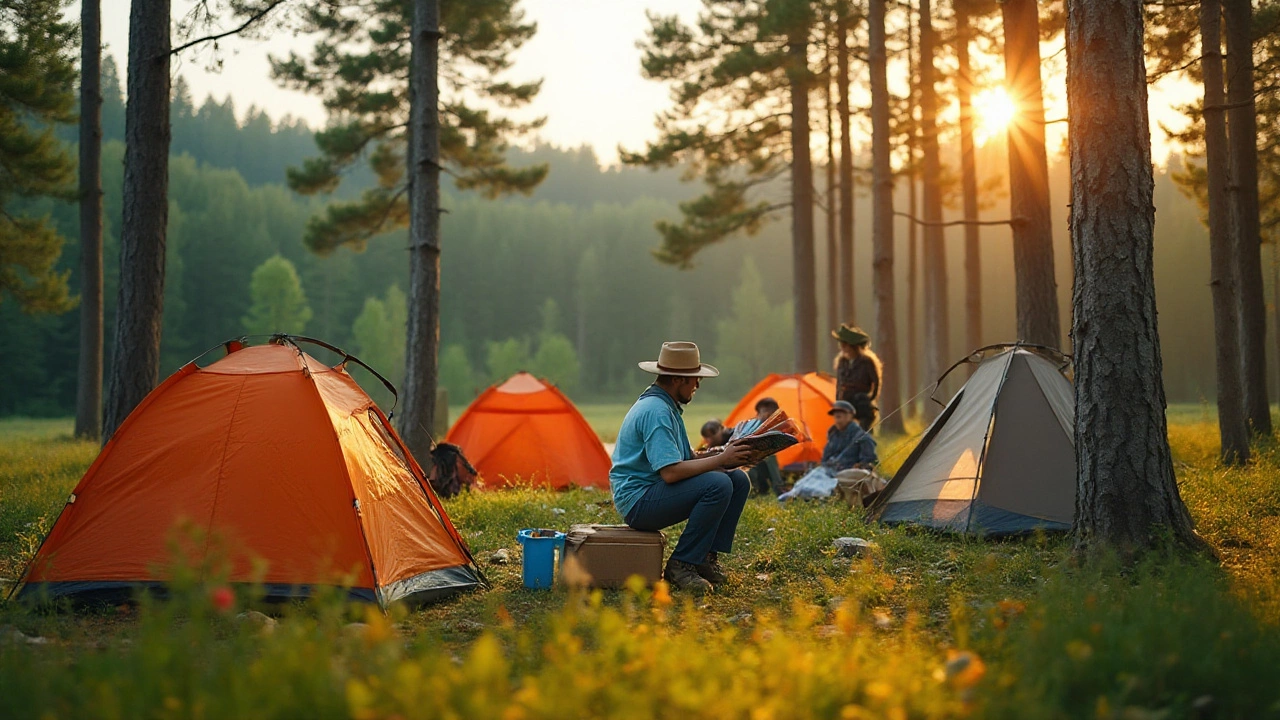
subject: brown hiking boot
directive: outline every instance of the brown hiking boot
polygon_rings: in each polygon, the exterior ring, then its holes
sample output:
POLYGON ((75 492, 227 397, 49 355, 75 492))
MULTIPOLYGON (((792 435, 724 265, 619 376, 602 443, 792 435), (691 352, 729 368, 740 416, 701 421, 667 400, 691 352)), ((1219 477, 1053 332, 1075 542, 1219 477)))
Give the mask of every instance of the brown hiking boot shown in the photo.
POLYGON ((713 585, 720 585, 726 582, 728 578, 718 559, 718 553, 713 551, 708 553, 705 562, 695 566, 696 571, 698 575, 709 582, 713 585))
POLYGON ((662 577, 675 588, 688 591, 695 595, 703 595, 713 590, 712 584, 702 577, 697 570, 698 566, 671 558, 668 562, 662 577))

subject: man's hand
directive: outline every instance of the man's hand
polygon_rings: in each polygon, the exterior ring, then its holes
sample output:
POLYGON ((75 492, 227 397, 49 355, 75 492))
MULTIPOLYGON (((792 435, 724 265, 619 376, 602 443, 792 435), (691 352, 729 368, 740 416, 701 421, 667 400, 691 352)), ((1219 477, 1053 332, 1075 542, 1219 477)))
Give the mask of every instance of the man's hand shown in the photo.
POLYGON ((722 468, 729 469, 740 467, 747 458, 751 452, 750 448, 735 441, 732 441, 725 446, 719 456, 722 468))

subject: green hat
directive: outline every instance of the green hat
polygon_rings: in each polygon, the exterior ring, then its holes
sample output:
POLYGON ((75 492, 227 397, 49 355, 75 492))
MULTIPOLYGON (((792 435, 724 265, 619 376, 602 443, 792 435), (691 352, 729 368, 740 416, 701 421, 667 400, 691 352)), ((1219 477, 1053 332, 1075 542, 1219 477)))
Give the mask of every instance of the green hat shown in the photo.
POLYGON ((839 329, 832 332, 832 337, 838 340, 855 346, 869 343, 871 338, 866 333, 856 326, 850 326, 846 324, 842 324, 839 329))

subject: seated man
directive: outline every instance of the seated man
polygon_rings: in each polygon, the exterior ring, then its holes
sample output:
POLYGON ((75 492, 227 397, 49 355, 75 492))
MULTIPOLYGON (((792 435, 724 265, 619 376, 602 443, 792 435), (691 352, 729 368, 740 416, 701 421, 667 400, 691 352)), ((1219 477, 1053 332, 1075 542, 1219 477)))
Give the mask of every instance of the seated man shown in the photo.
POLYGON ((747 454, 747 448, 731 443, 716 453, 695 459, 682 418, 683 406, 690 402, 704 377, 717 377, 720 371, 701 362, 697 345, 687 342, 664 343, 657 362, 639 362, 640 369, 658 376, 655 383, 645 390, 627 413, 619 431, 609 478, 615 506, 630 527, 641 530, 659 530, 688 520, 662 576, 675 587, 701 595, 726 580, 718 555, 730 551, 750 486, 745 473, 736 469, 747 454))
POLYGON ((833 417, 834 425, 828 430, 827 439, 822 458, 822 464, 833 474, 843 470, 855 467, 869 469, 877 463, 876 440, 854 421, 858 418, 852 403, 838 399, 827 413, 833 417))
POLYGON ((791 490, 779 496, 779 500, 808 497, 826 497, 831 495, 837 484, 837 473, 852 468, 869 469, 878 462, 875 440, 855 422, 856 413, 852 404, 842 399, 834 403, 828 414, 833 417, 834 424, 828 431, 828 436, 821 463, 799 480, 791 490))

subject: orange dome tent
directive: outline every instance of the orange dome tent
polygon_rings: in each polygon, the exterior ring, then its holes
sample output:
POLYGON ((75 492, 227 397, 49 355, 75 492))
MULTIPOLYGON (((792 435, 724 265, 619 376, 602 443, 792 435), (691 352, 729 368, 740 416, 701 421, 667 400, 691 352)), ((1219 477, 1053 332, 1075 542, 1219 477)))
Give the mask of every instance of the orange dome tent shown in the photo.
POLYGON ((798 422, 812 440, 783 450, 775 455, 782 466, 798 462, 820 462, 827 432, 834 420, 827 413, 835 399, 835 382, 831 376, 821 373, 801 374, 770 374, 749 391, 730 413, 725 422, 726 427, 756 416, 755 403, 766 397, 773 397, 786 414, 798 422))
POLYGON ((229 583, 262 583, 269 598, 308 596, 314 586, 346 586, 352 597, 386 605, 397 600, 426 601, 483 583, 468 550, 414 460, 379 409, 345 370, 345 362, 331 368, 303 352, 290 338, 276 336, 272 344, 250 347, 228 342, 229 355, 204 368, 190 362, 150 393, 126 419, 82 478, 26 572, 20 597, 114 600, 140 587, 160 588, 171 579, 174 559, 197 569, 223 562, 229 583))
POLYGON ((492 490, 514 482, 558 489, 574 485, 608 488, 611 461, 598 437, 572 403, 553 386, 521 371, 502 384, 488 388, 461 415, 448 433, 447 442, 459 445, 492 490))

